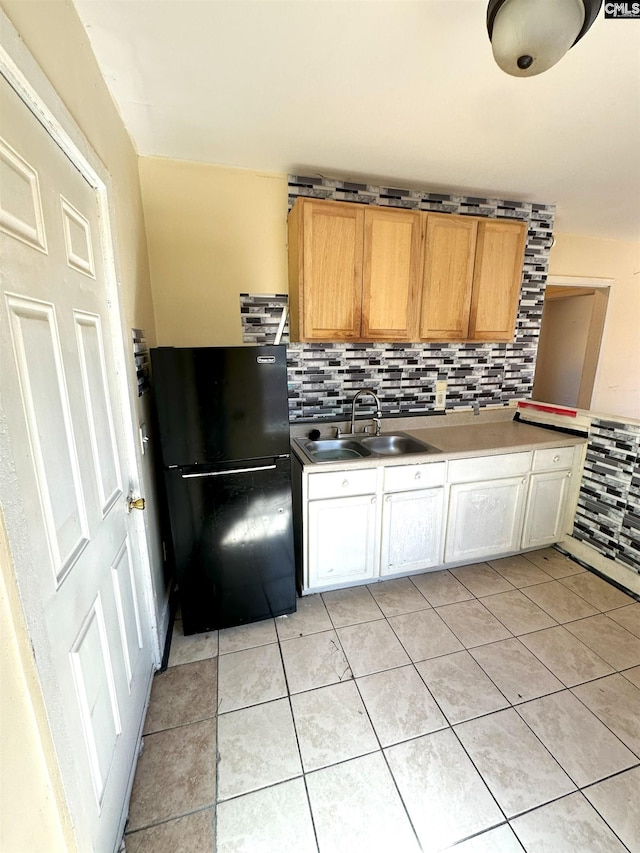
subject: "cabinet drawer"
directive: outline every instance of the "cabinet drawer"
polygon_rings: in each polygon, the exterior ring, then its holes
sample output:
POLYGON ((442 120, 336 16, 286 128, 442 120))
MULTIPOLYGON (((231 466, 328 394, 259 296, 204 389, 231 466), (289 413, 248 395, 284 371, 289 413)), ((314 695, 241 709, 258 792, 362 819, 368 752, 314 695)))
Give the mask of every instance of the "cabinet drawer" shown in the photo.
POLYGON ((335 471, 308 475, 308 496, 309 500, 365 494, 376 492, 377 470, 373 468, 347 471, 335 471))
POLYGON ((575 450, 575 447, 561 447, 534 451, 533 471, 561 469, 572 468, 575 450))
POLYGON ((528 474, 530 469, 532 453, 528 452, 478 457, 466 459, 454 460, 449 463, 449 482, 467 482, 479 480, 484 480, 528 474))
POLYGON ((412 465, 386 467, 384 473, 384 488, 385 492, 405 491, 423 489, 444 484, 446 472, 446 462, 412 465))

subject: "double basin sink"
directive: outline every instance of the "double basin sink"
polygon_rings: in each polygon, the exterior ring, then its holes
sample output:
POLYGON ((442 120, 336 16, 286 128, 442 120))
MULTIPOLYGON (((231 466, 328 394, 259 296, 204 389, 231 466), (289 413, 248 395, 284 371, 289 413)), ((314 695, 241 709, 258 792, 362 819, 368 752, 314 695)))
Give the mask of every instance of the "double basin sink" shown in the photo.
POLYGON ((418 453, 439 452, 439 448, 421 441, 404 433, 394 433, 375 436, 365 435, 349 435, 342 437, 312 440, 297 439, 297 443, 313 462, 326 462, 352 460, 374 456, 395 456, 418 453))

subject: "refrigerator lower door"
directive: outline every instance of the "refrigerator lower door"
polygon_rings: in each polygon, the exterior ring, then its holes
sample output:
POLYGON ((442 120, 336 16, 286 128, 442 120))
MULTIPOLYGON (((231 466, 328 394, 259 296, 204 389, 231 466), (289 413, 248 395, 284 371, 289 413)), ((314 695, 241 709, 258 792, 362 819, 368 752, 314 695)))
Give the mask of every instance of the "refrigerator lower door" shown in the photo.
POLYGON ((185 635, 247 623, 295 611, 296 603, 293 543, 290 461, 288 457, 235 463, 229 470, 169 469, 165 473, 172 536, 185 635))

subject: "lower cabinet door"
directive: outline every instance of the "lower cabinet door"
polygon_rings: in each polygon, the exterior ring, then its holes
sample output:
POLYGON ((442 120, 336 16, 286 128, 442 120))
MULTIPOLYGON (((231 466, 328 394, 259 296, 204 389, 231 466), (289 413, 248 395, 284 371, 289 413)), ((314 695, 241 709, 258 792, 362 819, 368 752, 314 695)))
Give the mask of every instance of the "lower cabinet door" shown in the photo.
POLYGON ((377 509, 376 495, 370 495, 310 501, 308 505, 308 587, 313 588, 372 578, 377 575, 378 560, 377 509))
POLYGON ((469 560, 474 560, 520 550, 526 492, 527 476, 453 485, 450 487, 449 508, 445 554, 445 563, 469 560))
POLYGON ((442 564, 442 537, 444 501, 444 488, 440 487, 426 490, 392 493, 385 496, 383 505, 380 567, 380 574, 384 575, 421 570, 442 564))
POLYGON ((564 534, 564 523, 570 477, 570 472, 565 470, 531 474, 522 542, 522 548, 541 547, 560 540, 564 534))

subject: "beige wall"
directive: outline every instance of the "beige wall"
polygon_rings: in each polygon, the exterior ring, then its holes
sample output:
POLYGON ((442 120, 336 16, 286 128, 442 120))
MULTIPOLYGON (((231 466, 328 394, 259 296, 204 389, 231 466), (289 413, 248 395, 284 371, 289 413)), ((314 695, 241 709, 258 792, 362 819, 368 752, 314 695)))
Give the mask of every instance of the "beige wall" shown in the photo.
POLYGON ((242 344, 239 293, 288 293, 286 244, 287 176, 158 158, 140 158, 140 172, 148 239, 158 344, 179 346, 236 345, 242 344))
MULTIPOLYGON (((83 28, 71 3, 63 0, 0 0, 0 6, 72 115, 111 176, 118 266, 122 288, 126 326, 144 327, 151 343, 155 342, 155 326, 149 281, 147 249, 138 172, 138 159, 98 69, 83 28)), ((0 744, 3 766, 15 767, 15 746, 19 744, 21 771, 16 777, 16 784, 2 780, 0 810, 2 817, 0 848, 4 853, 32 853, 73 848, 67 814, 55 795, 62 788, 47 743, 48 729, 17 594, 9 554, 0 552, 0 562, 9 597, 2 600, 2 694, 0 744)), ((158 566, 159 538, 155 532, 152 501, 147 522, 154 566, 158 566)), ((147 419, 146 398, 135 402, 138 421, 147 419)), ((162 582, 158 574, 154 577, 159 607, 163 596, 162 582)), ((141 472, 148 485, 151 472, 146 458, 141 472)), ((3 28, 3 44, 10 42, 9 28, 3 28)))
MULTIPOLYGON (((163 345, 232 345, 241 343, 239 293, 288 293, 286 245, 287 176, 158 158, 140 158, 140 171, 147 227, 158 344, 163 345)), ((550 275, 556 275, 613 279, 598 372, 593 397, 592 410, 640 419, 640 245, 558 233, 550 258, 550 275)))
POLYGON ((535 379, 532 396, 536 400, 572 407, 577 406, 590 324, 593 310, 594 296, 590 294, 559 299, 547 299, 544 304, 542 327, 537 355, 535 379))
POLYGON ((609 299, 598 368, 590 410, 596 412, 640 419, 640 244, 596 239, 568 234, 555 234, 556 241, 550 255, 549 275, 613 279, 609 299))

